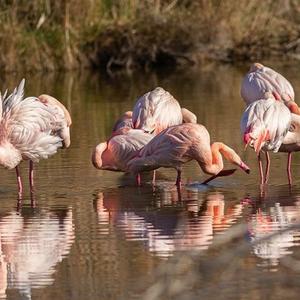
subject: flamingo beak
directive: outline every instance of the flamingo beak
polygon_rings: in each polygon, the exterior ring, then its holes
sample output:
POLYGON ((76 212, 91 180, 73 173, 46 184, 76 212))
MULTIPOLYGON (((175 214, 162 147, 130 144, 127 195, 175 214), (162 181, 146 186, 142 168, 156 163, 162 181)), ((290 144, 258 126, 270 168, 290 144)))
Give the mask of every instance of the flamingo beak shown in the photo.
POLYGON ((239 165, 240 168, 248 174, 250 174, 250 168, 243 162, 242 161, 239 165))

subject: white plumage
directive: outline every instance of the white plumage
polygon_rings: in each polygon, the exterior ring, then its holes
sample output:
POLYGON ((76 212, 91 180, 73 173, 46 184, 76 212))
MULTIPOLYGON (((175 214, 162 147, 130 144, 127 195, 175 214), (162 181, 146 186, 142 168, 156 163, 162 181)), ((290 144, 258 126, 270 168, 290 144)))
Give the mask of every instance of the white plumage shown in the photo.
POLYGON ((95 149, 92 158, 93 163, 96 168, 106 170, 127 172, 128 170, 127 163, 138 154, 138 151, 146 145, 154 136, 141 130, 135 129, 129 129, 125 132, 122 132, 113 136, 106 142, 100 143, 95 149))
POLYGON ((259 63, 256 63, 251 66, 250 70, 243 79, 241 87, 241 95, 243 99, 247 105, 257 100, 263 99, 265 92, 269 92, 274 93, 274 95, 278 97, 278 100, 288 101, 290 100, 294 101, 295 95, 294 90, 292 86, 288 80, 280 74, 274 70, 259 63))
POLYGON ((281 102, 277 101, 271 96, 267 99, 262 99, 254 102, 247 107, 241 119, 241 130, 246 143, 250 142, 250 146, 257 146, 260 148, 255 150, 264 149, 262 150, 277 152, 290 127, 291 121, 291 114, 288 108, 281 102))
POLYGON ((138 99, 134 107, 132 116, 133 124, 134 128, 143 130, 147 132, 157 134, 166 128, 175 125, 181 124, 183 120, 182 119, 182 115, 181 108, 178 102, 171 94, 160 87, 157 88, 145 94, 138 99))
MULTIPOLYGON (((22 160, 29 160, 33 162, 37 162, 41 159, 45 159, 57 152, 58 148, 63 146, 68 147, 70 143, 69 126, 71 123, 71 119, 66 118, 66 114, 63 109, 64 106, 57 100, 50 101, 33 97, 24 98, 24 86, 25 80, 23 79, 20 84, 11 95, 2 99, 0 127, 0 164, 6 168, 11 169, 17 167, 22 160)), ((18 174, 19 188, 20 193, 22 188, 18 174)))

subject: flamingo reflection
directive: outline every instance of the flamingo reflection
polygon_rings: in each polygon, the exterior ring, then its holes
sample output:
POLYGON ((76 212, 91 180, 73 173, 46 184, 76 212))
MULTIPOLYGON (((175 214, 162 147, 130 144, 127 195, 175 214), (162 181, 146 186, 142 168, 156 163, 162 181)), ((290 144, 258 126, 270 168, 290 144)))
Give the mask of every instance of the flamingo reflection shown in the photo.
POLYGON ((27 298, 31 299, 31 288, 44 287, 50 285, 54 282, 54 275, 56 266, 63 258, 69 254, 74 238, 74 230, 71 207, 63 209, 57 210, 42 209, 37 213, 32 210, 28 211, 24 208, 20 213, 12 212, 0 218, 0 298, 5 298, 7 289, 16 289, 27 298))
POLYGON ((290 195, 286 196, 286 191, 284 196, 279 195, 273 196, 266 196, 263 200, 264 205, 259 205, 255 207, 252 202, 253 209, 248 219, 248 232, 250 240, 253 244, 253 253, 264 261, 263 265, 276 266, 279 264, 281 258, 294 252, 291 247, 299 245, 300 237, 300 230, 287 230, 289 226, 300 223, 300 196, 290 195))
POLYGON ((122 191, 116 189, 104 193, 100 192, 97 197, 95 207, 97 211, 100 235, 109 233, 105 228, 116 228, 122 231, 127 241, 142 241, 148 251, 153 254, 160 257, 168 257, 179 251, 194 250, 202 250, 207 249, 212 242, 215 234, 221 233, 236 223, 241 214, 243 206, 240 203, 229 201, 225 204, 224 195, 219 192, 211 192, 203 196, 198 191, 182 190, 180 195, 175 187, 168 189, 164 188, 158 192, 155 197, 156 199, 155 204, 151 203, 140 209, 138 202, 130 201, 130 196, 122 191))

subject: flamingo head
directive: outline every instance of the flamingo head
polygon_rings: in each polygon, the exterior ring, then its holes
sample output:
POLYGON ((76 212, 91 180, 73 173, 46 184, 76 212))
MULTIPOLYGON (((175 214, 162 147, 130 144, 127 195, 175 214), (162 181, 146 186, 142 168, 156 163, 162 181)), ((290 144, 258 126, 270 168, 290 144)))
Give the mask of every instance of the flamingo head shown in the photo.
POLYGON ((250 128, 248 128, 244 134, 243 136, 243 140, 245 144, 245 149, 246 149, 248 145, 253 148, 254 148, 255 152, 258 154, 262 148, 265 144, 265 143, 269 141, 270 137, 270 135, 269 130, 265 129, 261 129, 261 128, 257 130, 250 128))

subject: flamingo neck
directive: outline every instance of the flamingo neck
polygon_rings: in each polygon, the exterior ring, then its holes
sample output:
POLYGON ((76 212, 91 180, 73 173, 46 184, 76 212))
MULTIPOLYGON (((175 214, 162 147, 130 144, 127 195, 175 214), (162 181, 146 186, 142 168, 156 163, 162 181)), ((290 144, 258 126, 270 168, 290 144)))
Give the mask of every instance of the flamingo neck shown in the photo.
POLYGON ((221 153, 223 146, 223 144, 221 143, 216 142, 211 145, 211 161, 206 161, 206 163, 201 163, 200 166, 205 173, 215 175, 219 173, 223 168, 224 167, 223 160, 221 153))

